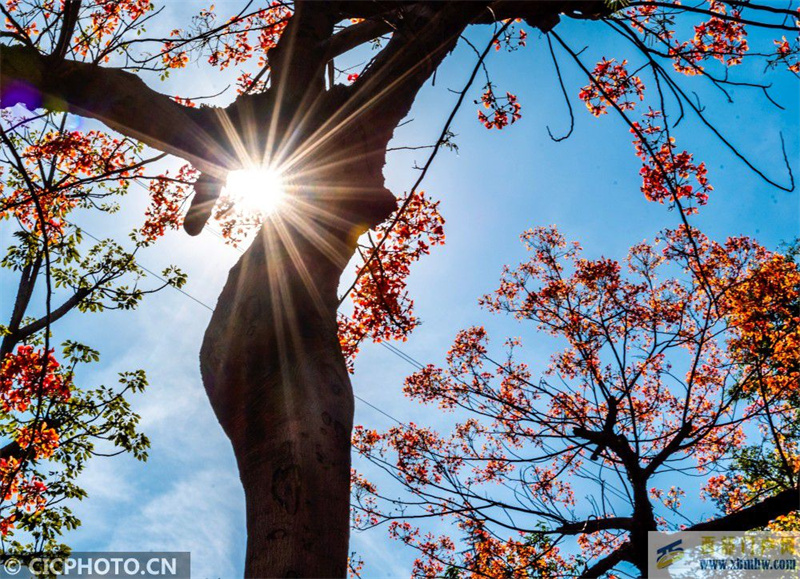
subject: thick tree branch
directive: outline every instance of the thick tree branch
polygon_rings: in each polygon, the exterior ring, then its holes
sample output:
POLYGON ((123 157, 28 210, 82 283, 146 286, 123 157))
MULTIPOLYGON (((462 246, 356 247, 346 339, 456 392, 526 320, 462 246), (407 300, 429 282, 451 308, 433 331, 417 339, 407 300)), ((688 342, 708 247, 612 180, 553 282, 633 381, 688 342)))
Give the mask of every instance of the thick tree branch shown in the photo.
POLYGON ((6 460, 12 458, 21 459, 25 454, 25 450, 15 441, 13 441, 0 448, 0 460, 6 460))
POLYGON ((630 559, 632 549, 630 543, 625 543, 611 554, 605 557, 587 569, 580 575, 580 579, 594 579, 602 576, 606 573, 614 568, 617 564, 630 559))
POLYGON ((485 2, 472 2, 467 4, 447 3, 440 5, 421 4, 400 15, 395 24, 396 30, 391 39, 372 64, 353 85, 353 101, 358 104, 373 129, 375 136, 388 144, 397 125, 409 112, 418 92, 445 58, 455 47, 462 32, 485 8, 485 2))
POLYGON ((54 322, 62 317, 89 295, 98 287, 96 286, 85 288, 80 288, 60 306, 51 312, 49 318, 43 317, 21 328, 8 336, 16 341, 20 341, 45 328, 50 323, 54 322))
POLYGON ((414 1, 378 0, 369 1, 359 0, 344 0, 329 4, 335 5, 336 12, 343 18, 375 18, 397 10, 408 9, 420 2, 414 1))
POLYGON ((592 431, 585 428, 574 428, 572 434, 576 437, 584 439, 603 448, 607 448, 615 453, 620 459, 627 472, 629 477, 636 477, 641 476, 642 472, 639 462, 638 457, 631 447, 627 439, 622 435, 613 432, 601 431, 592 431))
POLYGON ((62 19, 62 23, 58 39, 53 51, 53 56, 62 60, 65 56, 69 47, 70 41, 75 30, 81 5, 81 0, 66 0, 64 6, 62 19))
POLYGON ((10 333, 5 335, 0 346, 0 361, 13 349, 16 342, 11 336, 17 331, 29 304, 43 259, 43 252, 38 252, 33 262, 25 266, 21 273, 21 277, 8 329, 10 333))
POLYGON ((324 53, 327 60, 329 60, 347 52, 352 49, 392 31, 391 25, 386 21, 382 19, 376 19, 374 20, 366 20, 347 27, 332 36, 320 45, 320 49, 324 53))
POLYGON ((565 524, 553 530, 553 532, 567 535, 588 534, 600 531, 613 529, 618 530, 630 530, 633 524, 633 518, 629 517, 608 517, 604 518, 596 518, 583 521, 573 522, 565 524))
POLYGON ((29 110, 44 108, 54 111, 64 111, 99 120, 115 131, 138 140, 159 150, 184 158, 202 170, 214 171, 229 164, 231 156, 220 144, 219 131, 213 109, 193 109, 181 105, 148 87, 138 76, 120 69, 107 68, 70 60, 56 60, 28 47, 0 45, 0 105, 4 108, 23 103, 29 110))
MULTIPOLYGON (((714 520, 694 525, 685 529, 687 531, 744 531, 756 529, 764 526, 779 516, 787 514, 800 508, 800 492, 796 489, 787 489, 756 504, 739 511, 714 520)), ((624 561, 631 561, 635 558, 632 552, 631 543, 628 542, 584 571, 580 577, 586 579, 600 577, 612 569, 618 564, 624 561)), ((596 523, 609 522, 605 527, 589 528, 585 531, 581 530, 575 532, 593 532, 597 530, 616 528, 624 528, 612 526, 610 522, 616 518, 608 519, 597 519, 596 523)), ((596 521, 586 521, 591 523, 596 521)))
MULTIPOLYGON (((546 32, 552 29, 559 21, 559 14, 568 13, 573 17, 596 18, 608 15, 610 11, 604 2, 596 1, 577 2, 573 1, 541 1, 498 0, 488 5, 474 20, 473 24, 492 24, 511 18, 523 18, 527 24, 546 32)), ((370 5, 369 13, 374 13, 371 18, 347 27, 334 35, 323 44, 327 57, 331 59, 378 37, 393 31, 393 27, 386 16, 390 13, 384 9, 391 8, 392 13, 409 10, 414 6, 415 2, 395 3, 383 5, 370 5)), ((358 11, 354 7, 346 8, 341 13, 350 15, 358 11)))
POLYGON ((268 54, 273 79, 280 88, 282 97, 279 105, 293 116, 296 110, 302 110, 324 90, 324 81, 323 70, 328 59, 321 44, 333 36, 333 29, 338 17, 325 3, 303 1, 295 2, 295 13, 289 20, 279 42, 268 54))
POLYGON ((718 530, 731 531, 744 531, 751 530, 765 526, 771 521, 778 517, 800 509, 800 489, 788 489, 751 506, 714 520, 701 523, 688 527, 686 531, 714 531, 718 530))
MULTIPOLYGON (((0 460, 14 458, 20 461, 26 461, 35 457, 35 448, 33 444, 23 448, 17 441, 13 441, 1 447, 0 448, 0 460)), ((40 424, 45 423, 48 427, 58 431, 62 425, 63 421, 56 419, 49 415, 42 417, 34 419, 40 424)))
POLYGON ((596 0, 579 1, 571 0, 541 0, 529 1, 507 0, 498 0, 489 5, 476 22, 484 24, 493 23, 503 20, 521 18, 529 25, 537 28, 545 32, 549 32, 559 23, 561 14, 580 19, 598 19, 612 13, 605 2, 596 0))
POLYGON ((691 432, 692 428, 691 422, 685 422, 670 441, 650 462, 644 469, 647 479, 654 474, 657 468, 681 448, 682 443, 684 442, 691 432))

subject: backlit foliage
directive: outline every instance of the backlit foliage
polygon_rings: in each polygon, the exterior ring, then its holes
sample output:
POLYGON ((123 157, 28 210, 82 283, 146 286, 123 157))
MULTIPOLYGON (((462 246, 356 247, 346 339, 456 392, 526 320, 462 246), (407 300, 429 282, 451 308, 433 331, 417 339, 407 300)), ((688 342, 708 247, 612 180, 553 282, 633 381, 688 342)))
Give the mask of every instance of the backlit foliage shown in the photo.
POLYGON ((683 207, 687 215, 697 212, 697 206, 705 205, 713 188, 708 181, 705 163, 695 163, 693 155, 687 151, 676 151, 675 139, 666 128, 660 111, 651 110, 644 114, 643 122, 633 122, 630 132, 635 136, 633 142, 637 156, 642 160, 643 166, 640 171, 643 180, 641 190, 648 200, 666 204, 672 207, 683 199, 690 204, 683 207))
POLYGON ((401 209, 391 218, 368 234, 366 242, 360 246, 359 253, 363 259, 358 262, 356 281, 349 295, 353 305, 353 312, 349 317, 339 316, 339 336, 343 351, 350 367, 361 343, 367 338, 377 341, 388 340, 403 340, 420 323, 414 314, 413 301, 408 295, 406 281, 412 264, 430 252, 431 247, 445 243, 444 220, 438 210, 439 202, 432 201, 422 190, 400 200, 401 209))
POLYGON ((699 12, 706 12, 708 19, 692 25, 694 35, 688 40, 680 40, 676 31, 676 20, 684 13, 680 2, 666 3, 648 5, 645 1, 626 12, 630 25, 648 40, 656 43, 657 49, 663 51, 672 59, 675 70, 686 75, 696 75, 704 73, 704 64, 713 59, 728 67, 740 64, 749 49, 747 38, 747 27, 742 21, 742 10, 738 7, 731 8, 719 0, 709 0, 706 7, 701 6, 699 12))
POLYGON ((457 413, 450 435, 409 423, 381 433, 357 427, 353 443, 359 452, 392 475, 410 494, 405 500, 357 475, 355 523, 364 528, 390 519, 390 535, 420 550, 415 576, 433 577, 450 568, 469 574, 479 565, 492 577, 518 573, 549 576, 537 569, 550 565, 580 573, 585 562, 594 562, 635 539, 635 527, 612 521, 615 516, 629 516, 642 528, 674 528, 687 520, 679 508, 681 493, 662 474, 686 467, 706 477, 704 492, 727 513, 751 504, 752 499, 790 488, 800 471, 795 438, 785 434, 796 421, 799 273, 796 264, 742 236, 716 244, 694 229, 667 230, 654 242, 634 245, 624 261, 585 258, 579 244, 568 242, 553 226, 526 231, 521 237, 530 257, 516 267, 504 269, 498 289, 481 300, 489 311, 509 314, 566 344, 539 375, 518 359, 519 340, 508 341, 505 355, 493 353, 487 333, 481 326, 459 332, 443 367, 429 365, 406 379, 405 391, 411 398, 457 413), (755 427, 766 439, 760 451, 786 457, 783 479, 753 479, 742 489, 745 475, 729 469, 742 459, 755 427), (421 532, 418 517, 450 518, 470 548, 465 552, 421 532), (575 536, 582 555, 564 560, 554 545, 562 535, 575 536), (508 538, 508 528, 536 537, 540 548, 519 552, 520 539, 508 538), (487 549, 473 535, 478 528, 500 543, 487 549), (617 490, 603 503, 591 502, 605 486, 617 490), (624 487, 634 504, 620 501, 624 487), (592 525, 610 519, 601 532, 592 525), (515 563, 505 567, 512 552, 515 563))
MULTIPOLYGON (((82 2, 80 17, 80 25, 66 47, 71 55, 92 60, 96 62, 107 61, 114 49, 114 45, 124 33, 137 27, 149 11, 154 10, 151 0, 91 0, 82 2)), ((5 5, 5 30, 16 38, 45 50, 51 49, 56 46, 58 29, 53 26, 60 16, 65 2, 53 0, 6 0, 5 5)))
POLYGON ((702 70, 701 63, 713 58, 729 67, 740 64, 744 55, 748 51, 747 32, 744 24, 738 21, 741 16, 741 11, 736 9, 730 10, 730 19, 726 18, 728 9, 723 2, 716 0, 710 0, 709 9, 714 15, 707 21, 694 26, 694 36, 690 41, 676 42, 670 49, 670 55, 673 56, 675 69, 682 73, 690 75, 697 74, 702 70))
POLYGON ((500 130, 509 125, 514 123, 521 118, 521 105, 518 103, 516 95, 507 92, 505 96, 501 97, 496 96, 494 92, 494 87, 491 83, 487 83, 481 99, 484 108, 489 110, 488 114, 480 110, 478 112, 478 119, 487 129, 496 128, 500 130))
POLYGON ((614 59, 602 59, 595 67, 593 73, 593 83, 582 88, 579 94, 579 98, 585 101, 588 109, 595 116, 606 114, 609 103, 613 102, 622 110, 630 110, 634 108, 636 100, 644 100, 644 85, 639 77, 628 73, 628 63, 625 59, 620 64, 615 64, 614 59))
POLYGON ((145 222, 141 229, 142 239, 151 242, 164 235, 167 229, 177 229, 183 221, 185 203, 193 192, 192 185, 197 178, 197 171, 189 164, 181 166, 174 178, 170 177, 170 172, 166 171, 163 175, 151 180, 149 185, 150 203, 145 214, 145 222))
MULTIPOLYGON (((292 12, 281 2, 273 1, 267 7, 244 11, 231 17, 225 22, 221 23, 213 5, 206 9, 202 9, 192 20, 192 25, 188 30, 176 29, 171 31, 169 40, 164 43, 161 53, 162 62, 167 69, 184 68, 190 61, 190 52, 195 52, 206 58, 208 64, 221 70, 231 66, 241 67, 255 60, 256 67, 268 69, 267 52, 276 45, 292 12)), ((258 81, 251 72, 241 70, 236 82, 238 87, 237 92, 258 92, 265 87, 263 81, 258 81)))
POLYGON ((796 38, 791 42, 784 36, 779 40, 775 40, 774 43, 776 47, 776 55, 770 64, 774 66, 782 62, 792 73, 800 73, 800 39, 796 38))
MULTIPOLYGON (((144 157, 141 144, 94 130, 68 130, 65 115, 13 115, 4 110, 0 132, 4 154, 0 162, 0 217, 13 228, 13 241, 0 263, 19 282, 9 321, 0 327, 0 543, 5 553, 67 549, 59 541, 60 534, 80 524, 65 500, 85 498, 85 491, 75 482, 90 458, 98 454, 126 452, 144 460, 149 440, 136 430, 139 417, 129 408, 128 395, 142 391, 147 383, 143 371, 122 372, 116 385, 88 387, 78 373, 80 367, 98 361, 98 351, 62 336, 60 348, 55 348, 56 322, 76 310, 82 312, 135 308, 144 296, 160 288, 141 288, 144 271, 136 264, 136 254, 162 234, 164 219, 149 210, 143 232, 132 232, 132 251, 110 239, 87 242, 85 233, 76 223, 88 209, 98 214, 115 212, 134 179, 152 179, 144 172, 153 159, 144 157), (46 299, 44 304, 33 290, 41 287, 46 299)), ((163 272, 162 285, 183 285, 186 276, 172 266, 163 272)), ((161 215, 170 212, 166 199, 159 199, 161 178, 153 180, 154 200, 161 215)))

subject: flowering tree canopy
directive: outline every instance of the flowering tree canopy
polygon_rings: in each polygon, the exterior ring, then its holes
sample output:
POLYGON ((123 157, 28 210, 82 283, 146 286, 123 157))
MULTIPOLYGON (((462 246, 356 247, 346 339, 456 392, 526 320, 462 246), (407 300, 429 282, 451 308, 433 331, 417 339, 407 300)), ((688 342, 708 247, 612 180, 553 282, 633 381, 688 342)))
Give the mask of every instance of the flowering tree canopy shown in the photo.
POLYGON ((498 290, 481 300, 490 311, 509 314, 566 343, 539 377, 520 359, 518 338, 506 341, 506 354, 495 353, 482 326, 460 331, 442 367, 429 365, 406 379, 405 394, 463 417, 447 435, 414 424, 402 425, 383 433, 356 427, 355 447, 409 490, 409 499, 388 499, 394 494, 358 477, 354 482, 359 500, 355 513, 357 525, 368 526, 391 520, 390 534, 421 551, 414 574, 435 577, 447 572, 501 576, 548 576, 548 568, 570 575, 598 576, 628 561, 647 572, 647 532, 658 529, 749 530, 797 510, 797 360, 800 271, 785 255, 769 252, 749 238, 732 238, 719 245, 688 229, 667 230, 653 243, 634 246, 624 261, 584 258, 582 248, 551 227, 531 229, 521 236, 531 258, 513 268, 505 268, 498 290), (702 493, 720 506, 720 516, 705 521, 680 509, 686 475, 705 477, 702 493), (453 541, 422 534, 416 521, 420 516, 453 518, 469 549, 457 550, 453 541), (560 549, 573 536, 581 550, 560 549), (770 467, 755 470, 756 460, 770 467))
POLYGON ((254 240, 228 278, 204 339, 200 360, 204 386, 217 417, 233 445, 248 504, 248 576, 335 576, 346 572, 350 478, 364 500, 362 525, 396 517, 372 483, 349 470, 354 398, 348 372, 363 341, 403 340, 419 323, 405 283, 414 263, 446 239, 436 198, 421 185, 440 149, 455 148, 452 120, 469 97, 477 106, 477 120, 488 129, 515 130, 527 108, 513 87, 501 87, 492 79, 489 55, 513 53, 546 43, 558 74, 557 92, 578 97, 596 118, 615 114, 625 122, 641 165, 642 195, 673 210, 682 224, 661 234, 657 242, 634 246, 625 262, 585 258, 554 229, 535 228, 523 236, 532 258, 504 275, 499 291, 483 301, 493 311, 507 311, 567 341, 543 379, 511 355, 495 364, 481 327, 460 333, 444 368, 429 367, 407 380, 409 396, 474 413, 447 437, 413 424, 382 433, 357 429, 356 446, 394 474, 428 515, 454 516, 471 549, 461 550, 450 536, 429 536, 400 516, 389 529, 393 536, 422 550, 416 573, 468 572, 492 576, 571 569, 597 576, 626 561, 640 567, 643 533, 670 523, 681 492, 648 484, 667 472, 700 467, 708 480, 704 492, 730 514, 713 519, 734 527, 745 517, 761 526, 789 511, 774 506, 797 487, 793 385, 797 378, 797 269, 790 256, 770 251, 749 238, 711 241, 690 220, 714 193, 701 151, 684 150, 674 134, 682 118, 691 115, 769 186, 792 190, 794 180, 765 174, 716 127, 684 81, 709 83, 726 99, 732 86, 771 98, 768 82, 734 77, 741 64, 756 61, 772 74, 799 74, 797 11, 754 2, 712 0, 691 5, 650 1, 303 2, 263 1, 204 8, 176 23, 152 0, 5 0, 0 59, 1 215, 14 229, 14 242, 1 264, 17 276, 18 292, 2 334, 0 365, 0 533, 13 549, 56 549, 58 533, 77 524, 60 501, 83 493, 73 481, 98 444, 144 457, 147 443, 125 398, 146 385, 142 372, 124 372, 118 388, 81 388, 76 366, 98 359, 95 349, 60 336, 55 348, 56 323, 69 313, 134 308, 147 293, 186 282, 181 271, 171 266, 150 286, 135 256, 173 227, 197 235, 212 221, 231 244, 254 240), (420 91, 462 39, 475 52, 475 63, 414 185, 396 197, 384 184, 383 168, 390 142, 420 91), (132 181, 147 186, 150 203, 127 241, 93 239, 74 221, 81 211, 114 213, 132 181), (231 174, 251 170, 277 172, 288 198, 274 215, 251 208, 226 185, 231 174), (562 18, 585 20, 630 49, 588 65, 559 25, 562 18), (203 95, 166 94, 167 82, 190 64, 204 64, 218 91, 231 84, 229 103, 208 105, 203 95), (600 486, 592 512, 577 512, 567 475, 581 474, 600 486), (470 486, 502 487, 518 486, 515 498, 466 492, 470 486), (565 59, 586 77, 582 86, 566 86, 560 71, 565 59), (370 55, 355 69, 337 69, 337 59, 354 50, 370 55), (608 500, 601 478, 611 476, 630 494, 608 500), (753 449, 747 437, 748 426, 761 428, 771 447, 753 449), (562 536, 579 536, 581 556, 561 550, 562 536), (342 293, 338 280, 355 256, 355 278, 342 293), (472 25, 486 31, 483 47, 464 34, 472 25), (497 512, 504 509, 522 513, 525 523, 511 524, 497 512), (168 170, 157 163, 169 154, 181 160, 168 170), (33 543, 16 539, 28 530, 33 543))
POLYGON ((121 372, 117 386, 82 387, 76 373, 78 366, 98 361, 99 351, 64 336, 57 351, 53 340, 58 321, 72 313, 135 308, 145 295, 168 285, 181 286, 186 279, 178 269, 168 268, 159 286, 142 287, 140 281, 146 274, 136 263, 136 252, 156 238, 152 224, 132 233, 135 249, 129 252, 113 240, 86 240, 84 233, 72 220, 72 214, 84 209, 112 214, 118 208, 115 200, 127 194, 132 178, 146 178, 145 167, 153 160, 142 156, 142 145, 129 139, 112 138, 101 132, 68 130, 66 115, 55 113, 18 116, 4 110, 0 137, 3 143, 1 217, 14 227, 14 244, 8 248, 1 263, 17 281, 16 296, 7 323, 1 326, 0 360, 0 430, 5 441, 0 450, 0 537, 5 553, 68 550, 58 539, 61 533, 80 524, 64 500, 84 498, 85 492, 76 481, 90 457, 128 451, 141 460, 147 457, 148 439, 137 430, 138 415, 131 411, 127 395, 142 391, 147 383, 143 370, 121 372), (44 303, 38 303, 35 290, 43 287, 44 303))

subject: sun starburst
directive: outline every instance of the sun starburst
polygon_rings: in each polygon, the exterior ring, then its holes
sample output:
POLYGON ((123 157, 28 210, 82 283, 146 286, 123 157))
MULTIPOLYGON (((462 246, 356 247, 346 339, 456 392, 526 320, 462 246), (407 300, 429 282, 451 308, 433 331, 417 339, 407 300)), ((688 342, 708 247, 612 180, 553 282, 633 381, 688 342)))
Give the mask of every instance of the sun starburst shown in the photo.
POLYGON ((227 179, 224 193, 241 211, 256 213, 267 216, 278 212, 286 200, 286 192, 284 180, 280 173, 274 169, 267 167, 253 167, 229 172, 227 179))

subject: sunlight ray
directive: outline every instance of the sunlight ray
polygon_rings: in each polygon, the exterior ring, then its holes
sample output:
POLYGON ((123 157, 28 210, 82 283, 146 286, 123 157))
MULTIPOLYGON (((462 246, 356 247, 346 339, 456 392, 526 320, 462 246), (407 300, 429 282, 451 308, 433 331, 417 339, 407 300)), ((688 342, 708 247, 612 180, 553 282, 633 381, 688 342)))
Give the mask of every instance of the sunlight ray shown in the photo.
POLYGON ((249 167, 229 173, 223 194, 239 207, 241 211, 267 216, 279 211, 286 201, 287 195, 284 180, 278 171, 267 166, 265 167, 249 167))
POLYGON ((235 127, 226 110, 220 109, 217 113, 217 118, 223 130, 225 136, 232 147, 236 157, 236 162, 232 166, 242 167, 247 166, 250 162, 250 155, 245 144, 242 140, 239 130, 235 127))
MULTIPOLYGON (((427 63, 423 60, 408 68, 380 90, 352 111, 348 111, 344 108, 338 110, 317 129, 305 142, 305 146, 298 148, 290 158, 283 165, 286 170, 292 170, 298 163, 311 156, 320 148, 347 126, 353 122, 367 110, 377 105, 388 94, 397 88, 400 84, 405 82, 410 76, 416 73, 427 63)), ((356 94, 351 97, 350 102, 358 100, 359 94, 368 92, 378 81, 383 79, 370 77, 365 84, 359 86, 356 94)), ((448 39, 443 39, 439 47, 446 45, 448 39)), ((399 58, 398 54, 392 58, 399 58)), ((390 61, 383 66, 392 63, 390 61)))
POLYGON ((323 299, 308 267, 301 255, 300 251, 296 245, 291 233, 283 220, 278 218, 271 221, 275 228, 275 232, 280 238, 295 271, 299 274, 300 278, 311 298, 314 305, 321 314, 326 310, 325 304, 323 299))
POLYGON ((346 221, 318 207, 310 205, 304 205, 299 212, 286 212, 284 218, 292 224, 303 236, 311 241, 331 263, 337 264, 341 262, 348 249, 343 241, 329 232, 331 224, 336 223, 349 225, 346 221), (313 226, 312 220, 319 224, 325 224, 323 228, 313 226))

